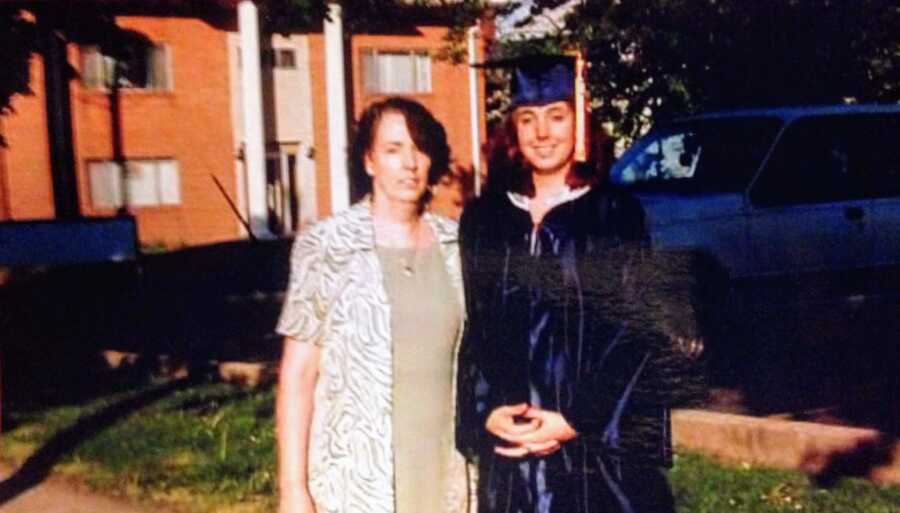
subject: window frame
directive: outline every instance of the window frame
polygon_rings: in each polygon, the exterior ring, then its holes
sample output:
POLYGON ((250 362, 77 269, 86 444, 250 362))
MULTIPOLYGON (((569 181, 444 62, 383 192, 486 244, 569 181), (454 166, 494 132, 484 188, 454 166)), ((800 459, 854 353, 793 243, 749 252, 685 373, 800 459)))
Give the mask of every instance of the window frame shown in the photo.
POLYGON ((123 188, 122 179, 122 170, 119 162, 111 159, 88 159, 85 164, 91 208, 95 210, 113 210, 125 207, 131 209, 162 209, 179 208, 184 205, 184 192, 181 163, 174 157, 142 157, 126 159, 124 163, 125 167, 152 164, 153 193, 155 197, 153 203, 137 204, 130 200, 134 197, 131 189, 133 182, 128 182, 123 188), (167 200, 162 178, 162 164, 171 164, 174 169, 176 196, 175 201, 167 200), (110 187, 113 197, 110 202, 99 203, 96 187, 98 179, 112 180, 110 187), (94 172, 113 173, 113 177, 97 177, 94 172), (122 192, 127 188, 128 202, 126 206, 122 192), (104 166, 102 172, 93 166, 97 165, 104 166))
POLYGON ((271 65, 273 69, 280 70, 295 70, 298 68, 297 59, 297 50, 291 47, 272 47, 272 54, 271 65), (290 65, 286 65, 284 61, 284 55, 290 55, 290 65))
MULTIPOLYGON (((817 114, 798 117, 785 126, 783 132, 776 142, 771 155, 757 178, 751 185, 748 195, 751 204, 758 208, 787 208, 799 206, 811 206, 833 203, 866 201, 886 197, 895 197, 894 193, 880 194, 873 189, 865 176, 860 175, 858 167, 859 140, 853 138, 851 134, 859 131, 861 125, 865 124, 867 119, 874 125, 879 117, 888 119, 896 116, 900 121, 900 114, 867 112, 843 114, 817 114), (848 159, 844 163, 847 182, 844 186, 835 186, 835 190, 845 191, 846 195, 831 197, 824 195, 818 198, 796 198, 792 199, 761 197, 767 190, 760 191, 760 182, 767 179, 773 173, 784 172, 783 163, 779 161, 785 151, 797 151, 784 147, 788 144, 800 145, 803 141, 792 140, 798 130, 805 130, 800 135, 815 140, 817 150, 821 150, 828 146, 835 146, 834 142, 839 139, 845 149, 844 156, 848 159), (833 144, 830 144, 823 138, 830 138, 833 144), (781 170, 775 166, 782 166, 781 170)), ((801 176, 795 180, 811 176, 811 171, 807 168, 794 174, 801 176)), ((829 153, 838 161, 841 154, 832 149, 829 153)), ((788 180, 781 179, 781 187, 793 184, 788 180)), ((827 177, 823 175, 815 178, 816 183, 827 177)), ((812 158, 803 158, 804 163, 811 162, 812 158)), ((788 187, 789 191, 794 191, 795 187, 788 187)), ((763 186, 769 185, 763 182, 763 186)))
POLYGON ((613 182, 630 189, 652 192, 705 194, 746 194, 764 167, 773 148, 777 143, 785 126, 784 121, 776 116, 766 115, 687 119, 661 123, 636 141, 614 165, 610 171, 610 177, 613 182), (738 150, 744 156, 749 156, 744 166, 719 166, 723 153, 722 148, 729 148, 729 153, 738 150), (673 170, 681 170, 681 173, 660 173, 650 176, 645 173, 630 178, 626 177, 626 172, 635 167, 637 171, 644 171, 653 166, 662 169, 665 162, 674 162, 673 170), (695 145, 694 154, 689 162, 671 160, 678 152, 669 152, 664 142, 681 144, 682 149, 680 157, 688 155, 687 148, 695 145), (752 132, 758 139, 740 136, 752 132), (722 174, 710 174, 710 169, 718 170, 722 174), (719 134, 721 141, 716 141, 712 134, 719 134))
MULTIPOLYGON (((110 75, 112 71, 108 68, 115 63, 115 57, 103 53, 101 46, 97 44, 84 44, 79 46, 80 72, 80 81, 82 88, 88 91, 108 94, 112 89, 110 75), (102 62, 102 73, 98 80, 89 81, 85 78, 88 74, 88 55, 96 55, 95 60, 102 62)), ((152 70, 154 66, 153 51, 160 51, 164 61, 160 67, 163 71, 163 83, 158 86, 148 87, 141 87, 121 85, 116 88, 120 93, 124 92, 146 94, 161 94, 170 93, 175 90, 174 77, 173 53, 169 43, 155 41, 144 47, 147 82, 150 83, 153 75, 152 70)))
POLYGON ((432 53, 429 49, 421 47, 408 48, 368 46, 360 48, 358 52, 359 60, 360 90, 367 96, 401 95, 406 96, 424 96, 434 94, 434 59, 432 53), (387 90, 379 88, 375 89, 370 88, 371 81, 368 73, 367 58, 376 59, 375 63, 377 67, 377 58, 381 55, 402 55, 412 59, 412 80, 414 84, 413 90, 387 90), (418 64, 423 56, 427 61, 427 80, 424 88, 420 87, 421 73, 418 64))

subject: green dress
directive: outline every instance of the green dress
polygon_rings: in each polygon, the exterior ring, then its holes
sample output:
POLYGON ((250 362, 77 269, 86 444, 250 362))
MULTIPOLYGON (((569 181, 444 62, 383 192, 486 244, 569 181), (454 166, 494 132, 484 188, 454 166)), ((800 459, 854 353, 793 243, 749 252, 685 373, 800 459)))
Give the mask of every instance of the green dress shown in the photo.
POLYGON ((445 484, 448 478, 445 463, 453 447, 452 430, 455 415, 452 410, 453 348, 460 326, 460 305, 437 243, 423 249, 377 247, 391 308, 391 326, 393 353, 393 431, 396 513, 436 513, 444 510, 445 484))

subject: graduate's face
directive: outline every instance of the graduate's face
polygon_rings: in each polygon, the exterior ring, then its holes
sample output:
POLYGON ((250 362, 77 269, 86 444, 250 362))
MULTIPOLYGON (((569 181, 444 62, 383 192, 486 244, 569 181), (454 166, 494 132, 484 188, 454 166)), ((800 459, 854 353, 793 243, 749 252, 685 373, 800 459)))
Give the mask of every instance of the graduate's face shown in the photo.
POLYGON ((572 162, 575 144, 575 118, 573 108, 568 101, 559 101, 544 105, 518 107, 512 114, 520 151, 535 173, 550 174, 562 171, 567 172, 572 162))
POLYGON ((373 194, 393 202, 420 202, 428 186, 428 175, 431 164, 431 157, 416 146, 408 129, 405 116, 399 112, 388 111, 383 114, 375 129, 371 147, 365 156, 364 162, 367 173, 373 178, 373 194))

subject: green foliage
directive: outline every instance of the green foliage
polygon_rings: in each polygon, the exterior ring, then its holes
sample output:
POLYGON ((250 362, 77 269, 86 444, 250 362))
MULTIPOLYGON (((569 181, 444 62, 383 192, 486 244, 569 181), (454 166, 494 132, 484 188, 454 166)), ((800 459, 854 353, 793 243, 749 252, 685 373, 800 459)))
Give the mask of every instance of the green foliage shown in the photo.
POLYGON ((468 29, 473 26, 485 11, 485 0, 462 0, 452 5, 445 17, 450 29, 445 39, 446 45, 438 57, 456 64, 462 63, 466 61, 468 48, 466 38, 468 29))
POLYGON ((266 31, 276 33, 289 33, 295 30, 307 30, 320 27, 322 22, 327 16, 327 3, 323 0, 272 0, 264 5, 262 16, 266 31))
MULTIPOLYGON (((418 21, 425 20, 438 20, 453 27, 455 38, 473 23, 485 8, 486 0, 348 0, 342 2, 343 23, 346 31, 353 32, 399 32, 418 21)), ((267 29, 273 32, 285 33, 296 30, 320 29, 322 22, 328 18, 328 0, 273 0, 264 4, 264 17, 267 29)))
MULTIPOLYGON (((588 81, 598 115, 617 124, 620 135, 634 136, 650 120, 721 108, 855 102, 900 102, 900 3, 896 0, 862 0, 851 2, 828 0, 632 0, 621 2, 610 0, 589 0, 577 4, 566 20, 565 31, 554 36, 566 45, 583 48, 591 62, 588 81)), ((559 1, 537 1, 536 8, 557 6, 559 1)))
MULTIPOLYGON (((445 40, 446 44, 436 57, 455 63, 465 62, 467 54, 466 34, 468 30, 484 12, 487 4, 485 0, 353 0, 343 2, 343 22, 345 30, 351 33, 401 33, 414 30, 417 22, 446 24, 450 28, 445 40)), ((318 30, 328 17, 328 2, 324 0, 275 0, 266 4, 263 14, 267 30, 276 33, 287 33, 297 30, 318 30)))

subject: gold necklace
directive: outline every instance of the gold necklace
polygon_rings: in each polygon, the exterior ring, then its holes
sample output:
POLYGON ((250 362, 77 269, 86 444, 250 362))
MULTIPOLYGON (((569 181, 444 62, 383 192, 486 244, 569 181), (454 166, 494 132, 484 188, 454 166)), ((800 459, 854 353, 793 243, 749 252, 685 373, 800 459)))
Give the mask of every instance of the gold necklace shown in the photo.
POLYGON ((415 264, 418 256, 419 248, 419 241, 421 232, 422 222, 420 217, 411 235, 411 247, 412 251, 407 255, 401 256, 400 261, 403 275, 407 277, 412 277, 415 273, 415 264))
POLYGON ((424 221, 420 216, 410 233, 409 247, 399 246, 385 246, 386 249, 391 249, 389 254, 391 259, 398 263, 402 275, 409 278, 415 275, 415 266, 419 256, 421 234, 423 229, 422 225, 424 221))
POLYGON ((401 257, 400 262, 402 269, 403 276, 410 277, 414 276, 414 264, 417 254, 417 249, 413 248, 412 254, 407 257, 401 257))

